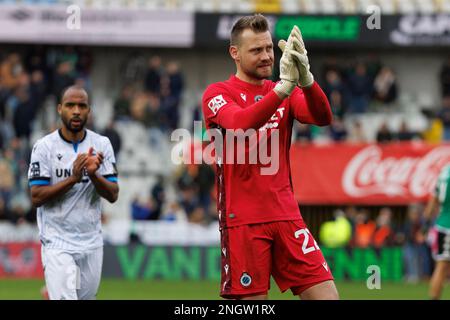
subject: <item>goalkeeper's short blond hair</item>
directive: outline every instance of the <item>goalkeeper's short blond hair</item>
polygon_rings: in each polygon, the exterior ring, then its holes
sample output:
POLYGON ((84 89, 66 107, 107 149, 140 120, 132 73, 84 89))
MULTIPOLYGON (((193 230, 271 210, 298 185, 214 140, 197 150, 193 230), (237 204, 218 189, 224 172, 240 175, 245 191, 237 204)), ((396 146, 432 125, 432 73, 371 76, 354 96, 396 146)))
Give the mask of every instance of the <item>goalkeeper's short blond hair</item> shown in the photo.
POLYGON ((261 14, 255 14, 253 15, 245 16, 239 19, 233 26, 230 37, 230 46, 239 46, 240 42, 240 36, 245 29, 251 29, 253 32, 258 33, 265 32, 269 30, 269 24, 267 18, 261 14))

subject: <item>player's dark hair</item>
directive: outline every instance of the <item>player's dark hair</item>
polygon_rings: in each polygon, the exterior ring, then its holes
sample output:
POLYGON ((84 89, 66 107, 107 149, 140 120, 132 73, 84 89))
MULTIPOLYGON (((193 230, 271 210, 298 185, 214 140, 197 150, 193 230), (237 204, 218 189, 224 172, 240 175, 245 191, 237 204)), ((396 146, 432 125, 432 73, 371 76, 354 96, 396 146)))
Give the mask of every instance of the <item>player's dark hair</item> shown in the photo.
POLYGON ((59 103, 62 104, 62 101, 64 96, 68 90, 73 90, 71 89, 85 91, 89 99, 89 94, 85 88, 81 86, 77 85, 71 85, 63 89, 59 98, 59 103))
POLYGON ((245 29, 251 29, 253 32, 258 33, 265 32, 269 30, 269 25, 267 19, 263 15, 259 14, 253 14, 255 15, 245 16, 239 19, 233 26, 230 37, 230 45, 234 46, 239 44, 239 38, 242 33, 245 29))

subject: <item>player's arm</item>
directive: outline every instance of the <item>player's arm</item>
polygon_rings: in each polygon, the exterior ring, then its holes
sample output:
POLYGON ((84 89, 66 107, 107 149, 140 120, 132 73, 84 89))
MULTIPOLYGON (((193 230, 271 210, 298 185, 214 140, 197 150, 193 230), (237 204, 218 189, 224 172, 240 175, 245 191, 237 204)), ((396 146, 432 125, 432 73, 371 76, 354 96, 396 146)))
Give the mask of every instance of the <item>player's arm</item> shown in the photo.
POLYGON ((252 105, 244 109, 235 102, 226 92, 216 88, 211 89, 207 88, 203 97, 203 110, 205 117, 225 129, 241 129, 245 130, 251 128, 257 129, 264 125, 276 111, 282 101, 274 91, 270 92, 260 100, 252 105))
POLYGON ((119 191, 119 187, 117 181, 117 173, 114 166, 115 160, 112 147, 108 139, 106 146, 105 156, 101 151, 96 156, 92 157, 93 148, 90 148, 88 154, 88 162, 86 165, 86 169, 88 176, 93 184, 97 193, 111 203, 117 202, 119 191))
POLYGON ((296 88, 290 97, 290 112, 293 117, 302 123, 318 125, 319 126, 325 126, 330 124, 332 120, 332 113, 330 105, 325 94, 318 84, 315 81, 310 88, 296 88))
POLYGON ((94 174, 88 174, 88 175, 94 186, 96 190, 99 195, 107 200, 111 203, 113 203, 118 200, 119 189, 118 184, 115 182, 108 181, 107 179, 97 173, 92 173, 94 174))
POLYGON ((53 185, 45 184, 45 182, 50 183, 46 180, 36 180, 30 179, 31 191, 31 199, 33 206, 38 207, 42 206, 48 202, 56 199, 62 196, 68 191, 77 183, 81 181, 82 177, 83 169, 86 163, 87 159, 87 154, 79 154, 74 162, 73 166, 72 175, 66 179, 57 183, 53 185))

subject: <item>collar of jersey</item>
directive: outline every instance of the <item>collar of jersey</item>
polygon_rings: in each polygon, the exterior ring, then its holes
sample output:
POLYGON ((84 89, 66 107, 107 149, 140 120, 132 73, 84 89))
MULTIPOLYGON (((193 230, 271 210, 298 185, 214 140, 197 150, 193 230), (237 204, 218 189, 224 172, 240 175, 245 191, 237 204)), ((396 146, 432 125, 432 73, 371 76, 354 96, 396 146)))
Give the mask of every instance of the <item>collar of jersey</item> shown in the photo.
POLYGON ((80 143, 82 143, 85 139, 87 135, 87 130, 84 130, 84 135, 82 139, 80 141, 74 142, 68 140, 63 136, 62 131, 61 129, 58 129, 58 132, 61 139, 66 142, 72 145, 74 149, 75 152, 77 152, 78 147, 80 143))
POLYGON ((242 86, 243 86, 246 88, 254 90, 257 89, 262 89, 266 85, 266 81, 261 85, 252 84, 244 81, 240 79, 234 75, 231 75, 229 79, 229 81, 235 82, 242 86))

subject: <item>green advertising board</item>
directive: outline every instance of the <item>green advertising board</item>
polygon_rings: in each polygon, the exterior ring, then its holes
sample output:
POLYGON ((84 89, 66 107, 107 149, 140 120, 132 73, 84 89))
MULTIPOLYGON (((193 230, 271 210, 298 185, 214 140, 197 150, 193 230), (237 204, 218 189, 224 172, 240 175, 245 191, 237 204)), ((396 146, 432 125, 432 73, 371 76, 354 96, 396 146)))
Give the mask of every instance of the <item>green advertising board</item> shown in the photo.
MULTIPOLYGON (((219 247, 175 247, 157 246, 153 247, 137 244, 138 245, 115 246, 106 246, 104 259, 103 276, 122 278, 133 280, 137 279, 190 280, 212 280, 219 281, 221 272, 220 267, 221 252, 219 247)), ((331 269, 336 280, 352 280, 357 281, 367 279, 369 266, 379 266, 381 273, 381 279, 391 281, 402 281, 403 273, 402 250, 399 246, 379 249, 367 248, 357 248, 353 249, 343 248, 334 249, 322 248, 323 253, 331 269)))
POLYGON ((292 16, 280 16, 277 20, 275 25, 274 34, 277 39, 287 39, 294 25, 297 25, 300 29, 305 40, 339 41, 357 41, 359 38, 362 18, 359 16, 310 16, 306 17, 292 16))

